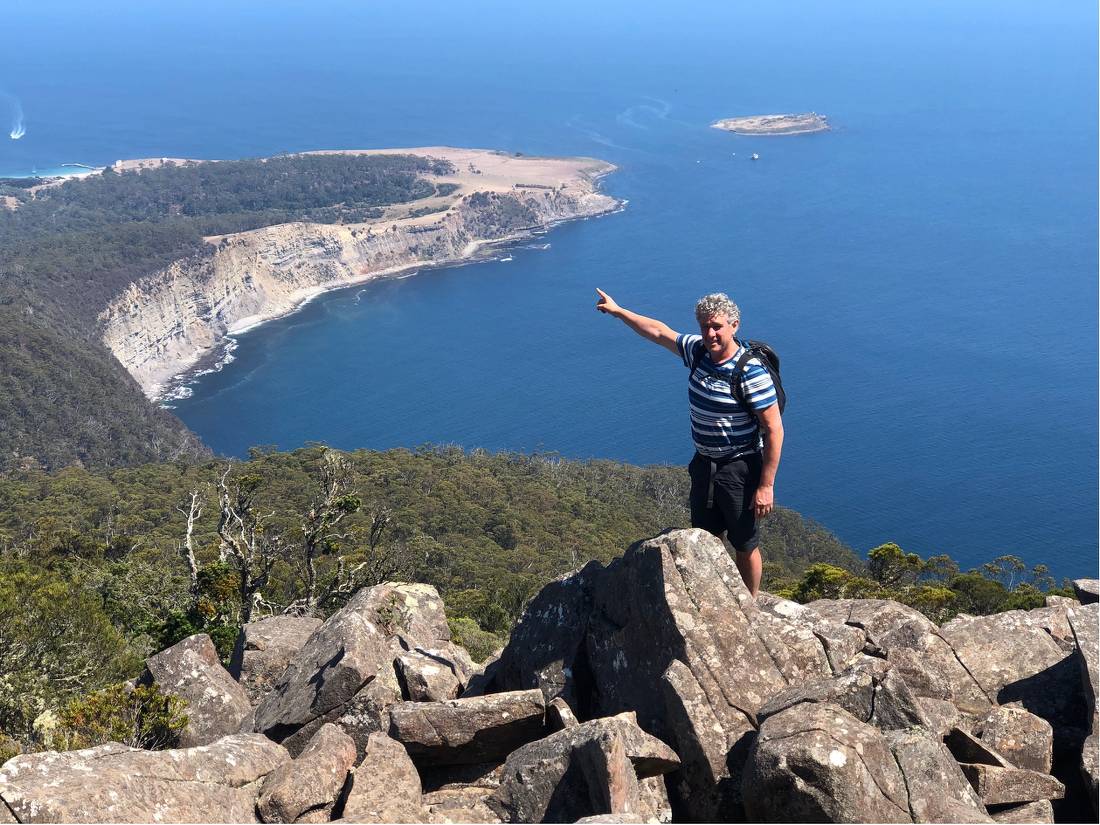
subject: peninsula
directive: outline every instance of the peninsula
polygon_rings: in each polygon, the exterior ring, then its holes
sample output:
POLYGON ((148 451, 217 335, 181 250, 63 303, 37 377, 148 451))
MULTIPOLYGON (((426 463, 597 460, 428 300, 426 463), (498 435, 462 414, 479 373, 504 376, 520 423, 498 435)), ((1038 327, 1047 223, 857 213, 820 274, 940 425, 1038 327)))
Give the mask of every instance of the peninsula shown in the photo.
MULTIPOLYGON (((152 400, 158 400, 190 369, 216 351, 225 337, 286 314, 319 293, 425 266, 456 263, 484 256, 486 246, 519 239, 560 222, 610 213, 622 207, 623 202, 598 192, 598 179, 616 167, 593 158, 547 158, 485 150, 429 147, 411 149, 310 152, 296 157, 367 156, 397 155, 422 159, 432 166, 417 177, 432 188, 428 195, 384 205, 365 214, 335 222, 291 221, 233 233, 205 236, 211 254, 178 260, 128 285, 100 314, 102 340, 152 400)), ((168 165, 177 168, 189 163, 177 158, 118 162, 119 170, 149 170, 168 165)))
POLYGON ((723 119, 711 124, 715 128, 748 136, 805 134, 826 131, 830 129, 825 116, 814 112, 813 113, 760 115, 723 119))

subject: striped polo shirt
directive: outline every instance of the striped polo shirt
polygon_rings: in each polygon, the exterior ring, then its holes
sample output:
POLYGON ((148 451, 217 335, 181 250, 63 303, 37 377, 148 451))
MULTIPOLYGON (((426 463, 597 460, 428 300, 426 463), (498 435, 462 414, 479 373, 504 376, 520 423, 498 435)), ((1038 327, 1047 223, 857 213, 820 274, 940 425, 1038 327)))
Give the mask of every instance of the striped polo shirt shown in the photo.
MULTIPOLYGON (((745 348, 741 346, 731 358, 717 365, 713 363, 698 334, 680 334, 676 339, 677 350, 690 370, 699 357, 698 368, 692 371, 689 381, 689 402, 692 436, 697 451, 704 456, 723 459, 758 451, 763 446, 757 417, 750 411, 745 409, 732 395, 733 368, 745 348)), ((752 410, 762 410, 776 403, 777 397, 771 377, 756 357, 749 359, 744 367, 745 397, 752 410)))

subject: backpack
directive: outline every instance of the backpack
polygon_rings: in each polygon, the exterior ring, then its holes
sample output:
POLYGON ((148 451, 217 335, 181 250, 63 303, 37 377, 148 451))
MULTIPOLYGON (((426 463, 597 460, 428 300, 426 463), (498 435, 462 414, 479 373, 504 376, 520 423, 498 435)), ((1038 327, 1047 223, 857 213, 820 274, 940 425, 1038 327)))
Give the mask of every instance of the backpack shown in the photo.
MULTIPOLYGON (((755 357, 771 377, 776 393, 778 407, 781 414, 785 411, 786 397, 780 374, 780 358, 766 342, 751 339, 745 340, 735 339, 744 350, 733 366, 733 372, 742 377, 741 381, 731 381, 731 395, 743 407, 747 408, 743 383, 745 366, 750 359, 755 357)), ((689 378, 689 382, 706 351, 703 344, 700 340, 693 349, 694 355, 693 364, 689 378)))

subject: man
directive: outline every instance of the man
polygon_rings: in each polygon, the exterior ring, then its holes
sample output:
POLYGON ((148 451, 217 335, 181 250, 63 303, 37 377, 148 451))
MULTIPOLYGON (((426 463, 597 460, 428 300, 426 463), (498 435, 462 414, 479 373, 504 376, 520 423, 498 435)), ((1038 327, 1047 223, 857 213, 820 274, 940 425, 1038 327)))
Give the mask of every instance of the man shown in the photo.
POLYGON ((697 302, 695 312, 701 334, 679 334, 664 323, 624 309, 600 289, 596 309, 620 319, 636 333, 680 356, 690 371, 688 392, 693 441, 697 451, 688 468, 691 481, 690 505, 692 524, 720 537, 724 533, 735 551, 735 562, 743 580, 754 598, 759 590, 762 570, 756 523, 774 510, 774 485, 783 443, 783 426, 772 378, 756 358, 749 359, 740 377, 732 372, 743 349, 735 337, 741 319, 738 307, 723 293, 708 294, 697 302), (733 382, 743 382, 745 407, 733 396, 733 382))

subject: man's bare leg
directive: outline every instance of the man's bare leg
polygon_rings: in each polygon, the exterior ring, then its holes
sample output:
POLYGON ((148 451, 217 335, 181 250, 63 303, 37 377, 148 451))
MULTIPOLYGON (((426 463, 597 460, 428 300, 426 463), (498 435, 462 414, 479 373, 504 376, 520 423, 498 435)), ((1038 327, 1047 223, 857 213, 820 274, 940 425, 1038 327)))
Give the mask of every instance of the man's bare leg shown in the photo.
POLYGON ((759 591, 762 575, 762 561, 759 546, 748 552, 734 552, 735 563, 744 582, 754 599, 759 591))

